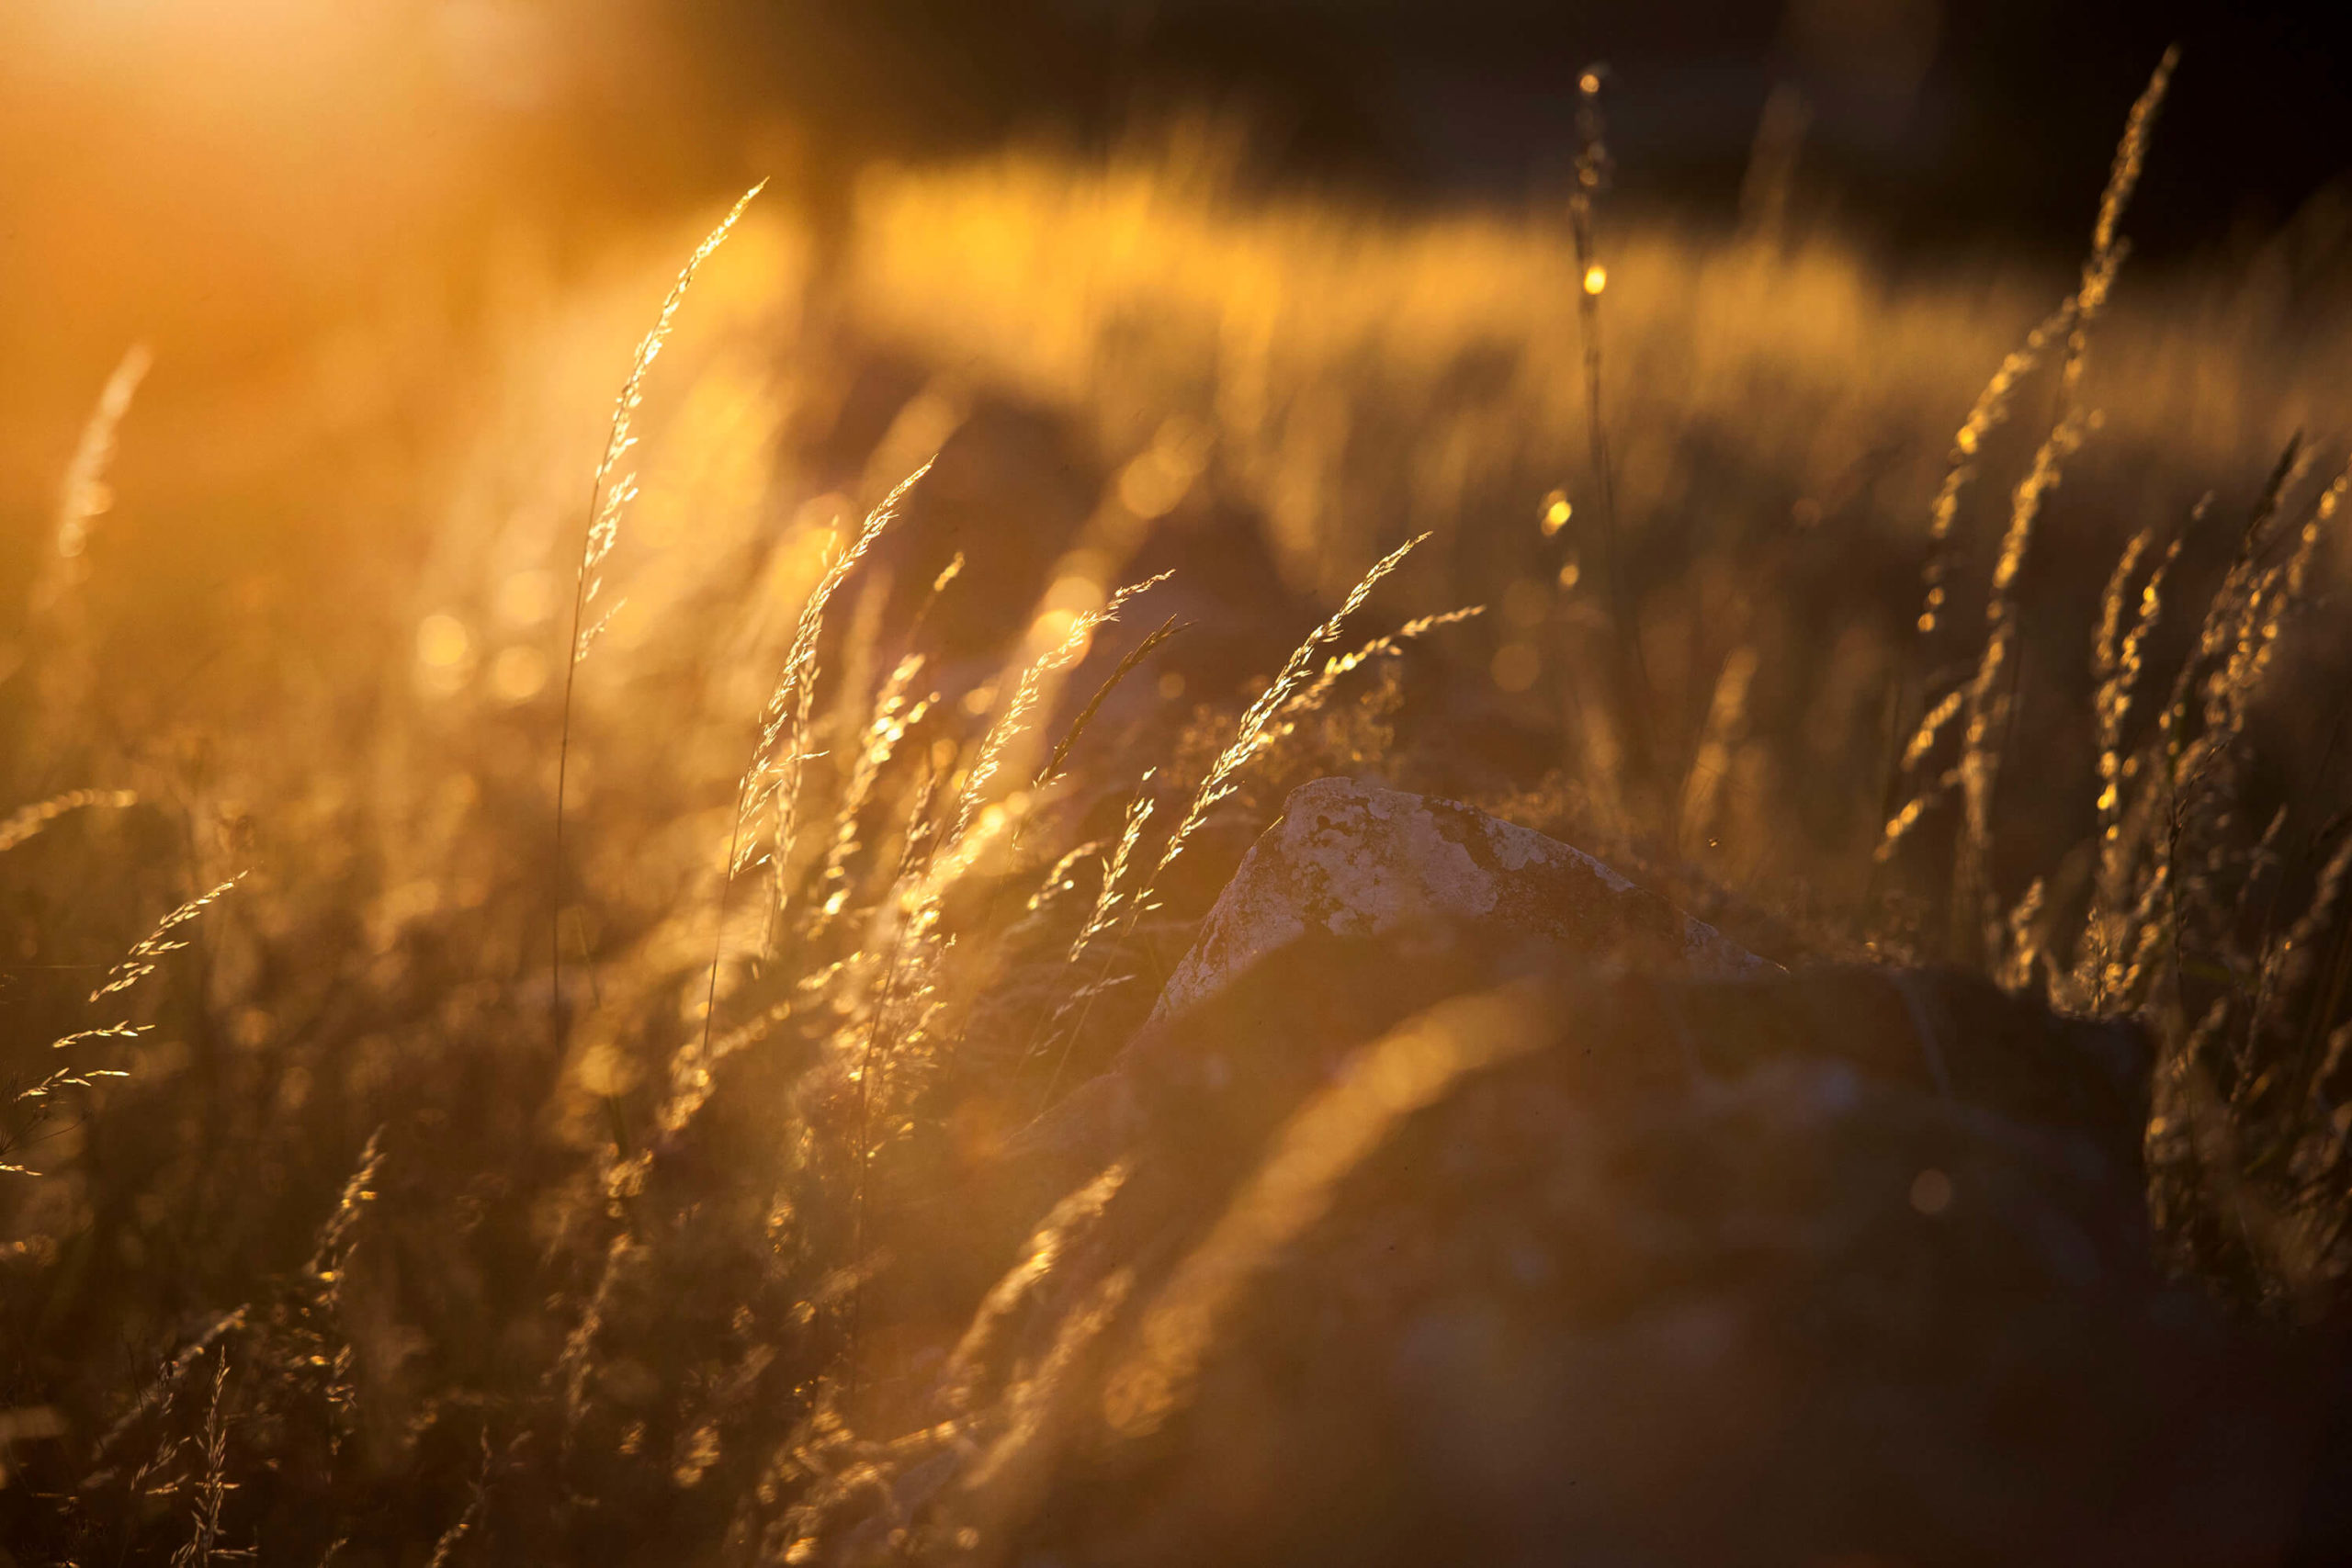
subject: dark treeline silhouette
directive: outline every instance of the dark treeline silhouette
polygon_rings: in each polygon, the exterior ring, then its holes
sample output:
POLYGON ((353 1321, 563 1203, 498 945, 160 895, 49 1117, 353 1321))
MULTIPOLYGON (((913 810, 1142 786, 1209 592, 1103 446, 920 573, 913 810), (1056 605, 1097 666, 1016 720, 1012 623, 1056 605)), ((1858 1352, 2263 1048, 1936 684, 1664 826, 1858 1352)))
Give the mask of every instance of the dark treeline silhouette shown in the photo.
POLYGON ((2352 87, 2346 25, 2310 6, 1928 0, 1589 0, 1572 6, 1503 0, 1380 0, 1341 6, 1307 0, 1013 0, 980 7, 955 0, 697 0, 680 18, 705 112, 792 125, 820 185, 868 155, 920 155, 986 143, 1010 132, 1048 130, 1084 143, 1118 135, 1177 105, 1217 107, 1251 127, 1265 165, 1411 196, 1516 195, 1555 184, 1571 154, 1576 73, 1594 59, 1614 67, 1615 152, 1633 197, 1728 202, 1737 191, 1764 102, 1777 83, 1797 87, 1811 110, 1805 169, 1819 189, 1900 245, 1939 245, 1992 230, 2071 247, 2081 205, 2104 176, 2103 136, 2167 43, 2186 51, 2164 155, 2151 169, 2144 254, 2191 250, 2233 224, 2281 221, 2345 165, 2352 87))

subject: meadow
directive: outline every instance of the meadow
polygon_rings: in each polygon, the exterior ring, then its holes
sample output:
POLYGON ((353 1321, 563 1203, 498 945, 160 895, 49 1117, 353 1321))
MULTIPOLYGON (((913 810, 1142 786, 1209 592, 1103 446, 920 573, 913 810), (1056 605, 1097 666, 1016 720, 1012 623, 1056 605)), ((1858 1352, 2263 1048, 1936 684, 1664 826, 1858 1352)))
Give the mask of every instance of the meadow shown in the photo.
POLYGON ((1336 773, 1463 800, 1595 852, 1770 958, 1958 964, 2071 1014, 2140 1017, 2163 1048, 2147 1147, 2153 1205, 2171 1263, 2249 1316, 2333 1322, 2346 1310, 2352 1074, 2351 642, 2341 621, 2352 317, 2342 223, 2322 204, 2260 246, 2145 274, 2128 257, 2129 197, 2161 88, 2128 129, 2108 194, 2086 190, 2079 274, 2003 254, 1895 262, 1768 190, 1743 215, 1618 210, 1597 134, 1569 190, 1522 210, 1402 211, 1253 183, 1243 150, 1207 121, 1095 164, 1040 151, 863 175, 844 234, 813 238, 783 192, 759 192, 712 234, 656 234, 560 272, 520 249, 483 281, 463 335, 390 311, 265 387, 155 428, 141 423, 145 352, 90 371, 95 410, 0 575, 0 1562, 795 1562, 795 1508, 905 1415, 1010 1254, 935 1213, 1128 1039, 1238 859, 1296 784, 1336 773), (219 471, 234 503, 176 513, 171 475, 219 471))

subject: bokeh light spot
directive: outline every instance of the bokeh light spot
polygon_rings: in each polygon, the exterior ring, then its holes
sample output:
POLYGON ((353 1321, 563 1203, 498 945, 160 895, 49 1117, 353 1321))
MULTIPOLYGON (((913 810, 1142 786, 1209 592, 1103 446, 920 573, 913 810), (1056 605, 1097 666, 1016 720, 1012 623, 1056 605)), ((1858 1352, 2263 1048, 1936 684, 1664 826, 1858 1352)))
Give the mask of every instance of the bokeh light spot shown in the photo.
POLYGON ((1954 1185, 1951 1178, 1941 1170, 1930 1168, 1920 1171, 1912 1183, 1909 1195, 1911 1205, 1921 1214, 1931 1217, 1939 1216, 1949 1209, 1954 1198, 1954 1185))
POLYGON ((416 637, 417 656, 422 663, 434 670, 451 670, 464 663, 472 644, 465 625, 454 615, 445 613, 428 615, 420 624, 416 637))
POLYGON ((540 625, 551 615, 557 604, 553 575, 545 570, 535 569, 517 571, 507 576, 499 587, 494 603, 495 615, 503 623, 518 627, 540 625))
POLYGON ((491 689, 499 699, 511 704, 520 704, 537 694, 547 684, 549 662, 540 650, 527 646, 514 646, 502 650, 492 661, 490 673, 491 689))
POLYGON ((1563 490, 1554 490, 1545 498, 1541 515, 1542 531, 1546 537, 1554 536, 1567 524, 1572 515, 1572 505, 1563 490))
POLYGON ((1495 655, 1490 667, 1490 674, 1497 687, 1507 693, 1523 693, 1534 684, 1541 672, 1542 664, 1539 652, 1532 644, 1515 641, 1505 644, 1495 655))

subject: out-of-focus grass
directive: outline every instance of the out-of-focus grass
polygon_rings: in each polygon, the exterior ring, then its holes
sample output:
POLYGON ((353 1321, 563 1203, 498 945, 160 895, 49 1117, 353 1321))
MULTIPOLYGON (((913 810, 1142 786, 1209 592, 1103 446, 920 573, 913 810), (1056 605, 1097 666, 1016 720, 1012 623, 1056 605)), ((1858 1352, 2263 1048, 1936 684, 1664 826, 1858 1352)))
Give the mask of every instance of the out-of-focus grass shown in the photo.
MULTIPOLYGON (((1077 173, 1041 157, 868 177, 848 291, 869 329, 931 359, 1069 411, 1148 481, 1154 450, 1207 438, 1218 496, 1256 514, 1289 581, 1327 596, 1408 534, 1436 536, 1409 580, 1419 594, 1488 603, 1503 683, 1554 700, 1577 652, 1557 632, 1598 615, 1599 490, 1585 438, 1576 268, 1564 215, 1471 213, 1408 221, 1296 198, 1245 197, 1217 175, 1214 142, 1180 143, 1173 158, 1077 173), (1555 489, 1574 513, 1548 541, 1539 516, 1555 489), (1555 589, 1565 567, 1582 592, 1555 589)), ((1741 648, 1757 655, 1720 804, 1730 818, 1696 836, 1716 870, 1846 883, 1863 865, 1886 754, 1887 703, 1917 699, 1912 627, 1925 525, 1960 423, 1979 389, 2068 284, 1982 259, 1892 269, 1830 232, 1766 242, 1731 229, 1648 224, 1607 239, 1605 411, 1631 580, 1669 771, 1694 758, 1720 677, 1741 648)), ((2071 606, 2031 626, 2035 663, 2073 701, 2083 697, 2081 604, 2133 527, 2183 518, 2209 490, 2222 512, 2244 508, 2291 432, 2339 433, 2346 383, 2341 301, 2290 297, 2281 244, 2245 275, 2132 276, 2098 332, 2083 397, 2100 423, 2055 499, 2034 572, 2071 606)), ((2032 384, 1962 501, 1957 539, 1983 573, 2053 391, 2032 384)), ((1946 619, 1964 635, 1928 657, 1973 659, 1974 601, 1946 619)), ((2079 750, 2088 731, 2050 715, 2051 745, 2079 750)))

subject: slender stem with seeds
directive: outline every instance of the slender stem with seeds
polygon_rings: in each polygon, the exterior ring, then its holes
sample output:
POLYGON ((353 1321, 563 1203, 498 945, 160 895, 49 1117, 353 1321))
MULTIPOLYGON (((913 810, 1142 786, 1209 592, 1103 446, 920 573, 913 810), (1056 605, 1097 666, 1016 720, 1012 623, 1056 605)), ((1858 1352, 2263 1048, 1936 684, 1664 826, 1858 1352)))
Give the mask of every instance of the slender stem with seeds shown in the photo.
MULTIPOLYGON (((854 541, 833 558, 803 605, 779 679, 762 712, 760 731, 739 787, 715 922, 703 1031, 703 1049, 707 1052, 714 1017, 717 977, 723 954, 727 907, 734 880, 751 856, 745 831, 755 817, 771 807, 779 814, 774 848, 777 862, 778 897, 767 912, 772 922, 782 904, 784 877, 796 829, 795 812, 825 611, 833 594, 897 515, 905 498, 932 468, 933 459, 923 462, 870 513, 854 541)), ((934 597, 961 568, 961 555, 933 585, 934 597)))
POLYGON ((1600 297, 1607 285, 1607 271, 1599 260, 1596 231, 1599 197, 1607 186, 1610 171, 1599 96, 1607 68, 1595 63, 1579 74, 1577 117, 1579 145, 1570 211, 1577 279, 1577 306, 1586 393, 1588 441, 1601 507, 1600 538, 1611 611, 1631 687, 1623 698, 1636 748, 1635 768, 1645 773, 1656 761, 1649 678, 1638 623, 1638 608, 1630 589, 1614 490, 1614 478, 1603 407, 1600 297))
POLYGON ((1122 660, 1077 716, 1033 782, 1032 789, 1040 789, 1059 777, 1071 750, 1114 690, 1162 643, 1189 627, 1190 624, 1180 626, 1172 614, 1164 623, 1139 641, 1122 660))
POLYGON ((664 299, 654 325, 637 348, 630 373, 616 402, 605 447, 592 479, 567 648, 565 681, 560 714, 550 895, 550 1027, 552 1043, 560 1055, 568 1028, 562 1002, 560 919, 564 905, 566 803, 569 750, 578 666, 611 615, 589 626, 584 616, 602 588, 595 570, 615 544, 622 513, 635 493, 634 476, 615 477, 619 465, 634 445, 633 418, 641 404, 646 376, 666 343, 679 309, 701 265, 723 243, 766 182, 763 180, 745 193, 691 255, 664 299))

